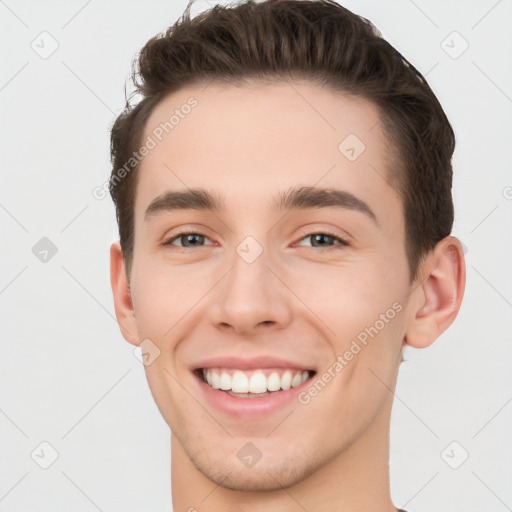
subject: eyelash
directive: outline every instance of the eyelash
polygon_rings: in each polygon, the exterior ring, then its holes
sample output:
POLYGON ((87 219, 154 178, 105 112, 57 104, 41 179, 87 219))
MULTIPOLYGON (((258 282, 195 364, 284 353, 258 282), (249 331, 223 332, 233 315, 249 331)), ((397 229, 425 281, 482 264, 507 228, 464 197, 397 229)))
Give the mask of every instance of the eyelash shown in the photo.
MULTIPOLYGON (((342 249, 350 245, 348 241, 328 231, 320 231, 316 232, 313 232, 306 235, 299 240, 300 241, 313 236, 318 235, 326 235, 332 238, 340 244, 335 245, 324 248, 320 247, 315 247, 311 246, 310 249, 319 249, 323 252, 330 252, 336 250, 342 249)), ((162 244, 165 246, 170 246, 179 251, 195 250, 205 246, 191 247, 173 246, 172 243, 173 242, 181 237, 189 235, 197 235, 202 236, 205 238, 209 238, 201 233, 196 231, 181 231, 162 244)))

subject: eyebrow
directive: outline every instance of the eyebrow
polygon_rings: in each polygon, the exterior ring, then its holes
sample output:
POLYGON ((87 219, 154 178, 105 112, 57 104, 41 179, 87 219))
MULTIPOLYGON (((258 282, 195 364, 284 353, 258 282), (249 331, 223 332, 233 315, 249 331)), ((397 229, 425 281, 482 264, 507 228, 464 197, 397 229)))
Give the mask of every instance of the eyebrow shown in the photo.
MULTIPOLYGON (((326 208, 330 207, 347 209, 361 212, 370 218, 373 222, 377 223, 376 215, 367 203, 349 192, 331 188, 307 187, 296 187, 280 193, 275 197, 272 206, 272 210, 277 213, 290 209, 303 209, 326 208)), ((191 188, 183 191, 167 191, 154 199, 145 211, 145 221, 160 213, 188 209, 201 210, 219 213, 225 210, 225 204, 222 197, 201 188, 191 188)))

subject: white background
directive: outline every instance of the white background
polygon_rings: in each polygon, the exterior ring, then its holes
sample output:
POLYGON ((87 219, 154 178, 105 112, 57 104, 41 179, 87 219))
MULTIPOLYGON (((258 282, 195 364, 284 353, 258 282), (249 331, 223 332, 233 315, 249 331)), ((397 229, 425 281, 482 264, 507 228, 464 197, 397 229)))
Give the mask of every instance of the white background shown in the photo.
MULTIPOLYGON (((0 2, 0 39, 2 50, 0 66, 1 149, 0 224, 1 229, 0 304, 0 511, 170 511, 170 433, 150 395, 142 366, 120 334, 114 315, 109 279, 109 246, 118 236, 111 199, 95 200, 91 191, 109 178, 109 127, 124 105, 124 83, 130 72, 131 59, 149 38, 173 23, 186 7, 186 1, 114 2, 87 1, 37 2, 6 0, 0 2), (59 251, 44 264, 31 251, 42 237, 48 237, 59 251), (45 30, 58 42, 58 49, 45 60, 32 49, 31 44, 52 48, 50 36, 38 36, 45 30), (42 469, 30 455, 43 464, 53 450, 42 443, 49 442, 59 457, 48 469, 42 469)), ((343 5, 373 21, 383 33, 428 79, 454 127, 458 141, 454 161, 455 233, 467 247, 468 274, 465 301, 456 323, 429 349, 407 351, 396 392, 391 431, 391 480, 394 503, 412 512, 502 512, 512 508, 512 402, 511 341, 512 296, 511 263, 512 179, 510 151, 512 140, 512 1, 349 0, 343 5), (470 457, 457 469, 450 468, 461 461, 466 450, 470 457), (451 58, 464 48, 464 39, 470 47, 457 58, 451 58)), ((207 1, 201 0, 192 11, 206 9, 207 1)))

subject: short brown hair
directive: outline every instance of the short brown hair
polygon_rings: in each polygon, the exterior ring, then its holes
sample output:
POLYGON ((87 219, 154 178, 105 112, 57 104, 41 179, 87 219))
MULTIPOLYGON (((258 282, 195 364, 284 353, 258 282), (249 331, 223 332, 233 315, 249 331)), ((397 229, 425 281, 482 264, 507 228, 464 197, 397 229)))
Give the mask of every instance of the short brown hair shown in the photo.
POLYGON ((257 3, 249 0, 233 6, 217 6, 192 18, 189 5, 180 19, 163 33, 151 38, 141 51, 132 76, 138 94, 142 99, 133 107, 128 98, 125 109, 114 122, 111 132, 112 174, 110 180, 110 193, 115 204, 121 245, 129 279, 134 243, 134 207, 138 165, 120 180, 116 170, 121 169, 140 146, 146 122, 153 109, 165 96, 188 85, 214 80, 242 83, 248 79, 277 81, 291 78, 306 79, 331 89, 367 99, 378 107, 385 131, 398 157, 397 164, 391 175, 402 198, 406 230, 406 249, 411 279, 416 277, 421 258, 440 240, 451 233, 454 214, 451 192, 452 180, 451 160, 455 144, 454 133, 440 104, 423 76, 387 42, 369 21, 351 12, 332 0, 269 0, 257 3))

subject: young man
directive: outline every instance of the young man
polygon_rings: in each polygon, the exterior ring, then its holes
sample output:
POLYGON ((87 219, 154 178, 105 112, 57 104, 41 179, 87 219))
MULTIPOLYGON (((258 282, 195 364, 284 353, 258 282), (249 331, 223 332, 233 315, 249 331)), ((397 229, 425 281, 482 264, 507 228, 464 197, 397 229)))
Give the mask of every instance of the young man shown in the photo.
POLYGON ((451 188, 454 135, 444 112, 423 77, 388 44, 368 22, 329 0, 270 0, 216 8, 190 19, 189 11, 164 34, 149 41, 140 54, 136 81, 141 99, 135 107, 129 105, 113 125, 111 193, 116 205, 121 241, 111 246, 111 280, 118 323, 126 340, 143 348, 148 382, 157 405, 171 430, 172 492, 174 511, 285 511, 396 512, 389 491, 389 426, 393 395, 404 345, 427 347, 453 322, 461 303, 466 275, 461 243, 450 235, 453 219, 451 188))

